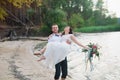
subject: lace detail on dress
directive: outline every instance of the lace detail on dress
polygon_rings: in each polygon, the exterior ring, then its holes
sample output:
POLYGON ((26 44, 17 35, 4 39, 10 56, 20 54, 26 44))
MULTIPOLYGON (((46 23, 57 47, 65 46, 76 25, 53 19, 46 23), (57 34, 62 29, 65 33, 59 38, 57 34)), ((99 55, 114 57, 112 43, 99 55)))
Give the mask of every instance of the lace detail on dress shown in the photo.
POLYGON ((61 42, 66 42, 68 39, 71 43, 72 42, 71 37, 72 34, 66 34, 68 35, 63 35, 61 39, 61 42))

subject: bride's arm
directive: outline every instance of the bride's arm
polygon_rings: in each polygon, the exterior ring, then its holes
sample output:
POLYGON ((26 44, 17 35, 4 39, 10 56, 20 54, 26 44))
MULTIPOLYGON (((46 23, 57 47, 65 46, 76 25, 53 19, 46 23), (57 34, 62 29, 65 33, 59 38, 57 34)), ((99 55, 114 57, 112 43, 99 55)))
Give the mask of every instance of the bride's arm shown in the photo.
POLYGON ((74 35, 71 35, 71 40, 78 45, 86 49, 88 49, 88 47, 83 45, 78 41, 74 35))

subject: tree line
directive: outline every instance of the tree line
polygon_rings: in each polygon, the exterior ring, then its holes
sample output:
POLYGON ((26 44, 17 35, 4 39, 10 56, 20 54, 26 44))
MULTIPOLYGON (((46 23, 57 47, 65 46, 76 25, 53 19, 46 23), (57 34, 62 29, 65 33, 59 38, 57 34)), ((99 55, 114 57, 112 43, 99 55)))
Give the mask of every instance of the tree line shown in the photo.
POLYGON ((118 21, 117 20, 115 17, 115 15, 107 15, 105 14, 109 13, 107 9, 105 8, 104 8, 103 4, 104 4, 103 0, 97 0, 96 4, 95 2, 94 4, 93 0, 1 0, 0 3, 0 23, 3 23, 9 25, 16 26, 14 25, 25 26, 25 25, 32 26, 40 26, 40 27, 42 30, 43 31, 49 32, 50 28, 51 25, 54 24, 54 23, 59 25, 61 30, 64 26, 69 25, 73 28, 79 28, 89 26, 94 26, 109 25, 114 24, 118 21))

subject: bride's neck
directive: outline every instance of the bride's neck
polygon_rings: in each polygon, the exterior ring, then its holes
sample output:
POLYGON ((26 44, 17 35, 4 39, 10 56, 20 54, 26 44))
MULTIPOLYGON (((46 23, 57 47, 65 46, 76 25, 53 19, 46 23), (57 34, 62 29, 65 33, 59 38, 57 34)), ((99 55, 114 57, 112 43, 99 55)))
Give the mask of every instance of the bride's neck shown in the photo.
POLYGON ((65 32, 65 36, 66 35, 70 33, 65 32))

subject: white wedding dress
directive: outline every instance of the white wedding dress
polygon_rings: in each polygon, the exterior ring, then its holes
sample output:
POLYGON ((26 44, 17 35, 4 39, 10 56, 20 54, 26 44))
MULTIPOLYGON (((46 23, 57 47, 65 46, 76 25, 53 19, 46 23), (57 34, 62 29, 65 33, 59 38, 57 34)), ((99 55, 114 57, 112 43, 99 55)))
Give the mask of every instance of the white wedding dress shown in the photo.
POLYGON ((45 62, 45 64, 49 67, 54 67, 55 65, 56 64, 60 62, 65 59, 65 58, 70 52, 70 44, 69 44, 66 42, 67 40, 72 41, 70 37, 72 34, 66 34, 68 35, 64 35, 61 37, 61 41, 59 42, 50 42, 47 44, 46 51, 44 53, 45 58, 46 58, 44 62, 45 62))

